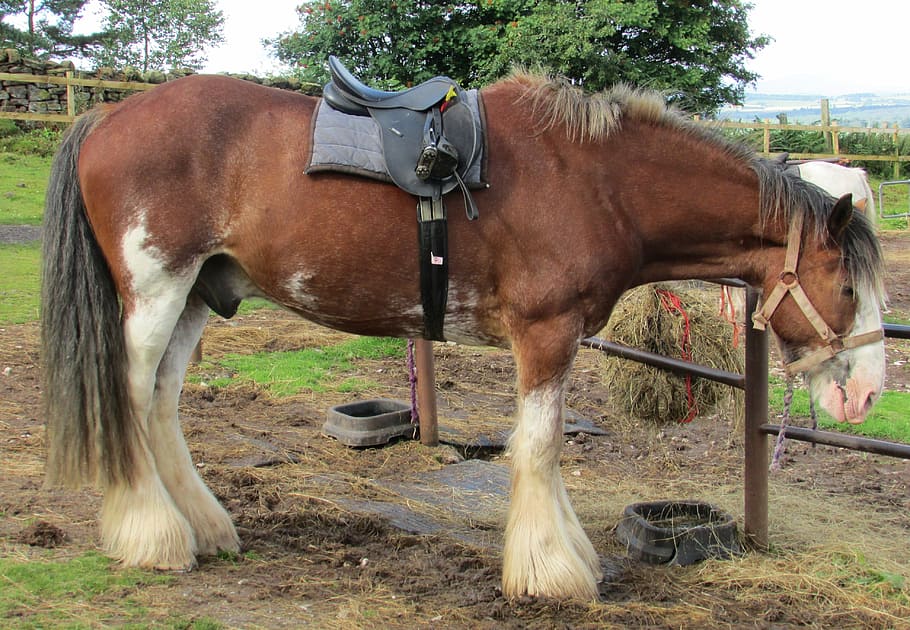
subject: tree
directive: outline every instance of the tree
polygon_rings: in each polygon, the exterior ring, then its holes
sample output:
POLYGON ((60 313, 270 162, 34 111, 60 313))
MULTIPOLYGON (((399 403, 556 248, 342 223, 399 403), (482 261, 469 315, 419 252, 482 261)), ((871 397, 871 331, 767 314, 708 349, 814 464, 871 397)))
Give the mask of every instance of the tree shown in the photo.
POLYGON ((160 0, 153 2, 146 0, 101 0, 108 10, 104 23, 109 35, 102 50, 93 58, 97 64, 114 67, 134 66, 144 71, 174 67, 201 68, 206 59, 205 47, 222 42, 224 17, 222 11, 216 9, 214 0, 160 0))
POLYGON ((692 112, 713 113, 722 103, 740 103, 746 86, 759 77, 746 69, 745 62, 769 42, 767 37, 750 35, 746 16, 751 6, 739 0, 578 0, 486 0, 442 3, 417 0, 327 0, 304 2, 299 8, 301 27, 267 42, 279 59, 296 66, 302 80, 317 82, 327 81, 325 63, 328 53, 339 55, 361 73, 389 87, 416 82, 437 74, 446 74, 468 86, 494 81, 517 65, 548 68, 594 91, 620 81, 665 91, 671 101, 692 112))
POLYGON ((101 43, 102 33, 73 35, 73 26, 88 0, 0 0, 0 47, 11 47, 31 57, 40 58, 62 58, 77 54, 84 54, 101 43), (17 18, 24 23, 24 27, 17 27, 9 18, 17 18))
POLYGON ((303 2, 297 9, 301 19, 301 29, 282 34, 266 42, 279 59, 296 67, 299 77, 304 81, 323 83, 328 79, 326 64, 328 54, 334 54, 349 63, 353 71, 368 75, 375 85, 392 89, 424 80, 442 72, 466 85, 476 84, 483 78, 477 56, 482 50, 487 58, 496 48, 495 33, 485 30, 485 22, 493 23, 495 16, 502 12, 498 5, 523 3, 493 2, 451 3, 416 0, 325 0, 303 2))
POLYGON ((742 103, 744 87, 759 77, 746 69, 745 62, 769 42, 766 36, 753 37, 749 31, 747 19, 751 5, 735 0, 656 1, 652 0, 596 0, 589 2, 540 2, 507 33, 507 40, 490 65, 491 71, 500 72, 513 61, 533 65, 546 65, 586 85, 598 88, 622 81, 667 92, 669 101, 691 112, 709 114, 725 103, 742 103))

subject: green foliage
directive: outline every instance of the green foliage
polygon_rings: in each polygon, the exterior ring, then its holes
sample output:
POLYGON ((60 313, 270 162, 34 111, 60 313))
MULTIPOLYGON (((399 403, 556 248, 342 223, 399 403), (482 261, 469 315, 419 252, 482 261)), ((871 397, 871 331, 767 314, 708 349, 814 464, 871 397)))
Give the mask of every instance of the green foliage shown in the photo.
POLYGON ((0 268, 3 272, 0 282, 0 324, 21 323, 38 320, 39 310, 40 282, 40 247, 37 242, 23 245, 0 245, 0 268))
POLYGON ((14 130, 7 127, 0 130, 0 153, 14 153, 22 155, 48 157, 52 157, 60 143, 61 132, 52 126, 46 126, 23 132, 17 128, 14 130))
MULTIPOLYGON (((0 153, 0 224, 19 225, 40 225, 42 219, 45 191, 49 175, 50 163, 49 158, 9 153, 0 153)), ((0 148, 2 148, 4 139, 0 139, 0 148)))
POLYGON ((892 598, 905 604, 910 603, 910 593, 906 577, 897 573, 874 567, 860 551, 852 554, 841 553, 834 556, 831 567, 840 582, 846 584, 854 584, 880 596, 892 598))
POLYGON ((84 53, 98 45, 101 34, 73 35, 73 24, 89 0, 0 0, 0 48, 12 48, 32 58, 64 58, 79 53, 84 53), (25 19, 26 26, 23 30, 4 20, 8 16, 20 16, 25 19))
POLYGON ((0 139, 17 135, 22 132, 13 120, 5 119, 0 118, 0 139))
MULTIPOLYGON (((894 134, 865 132, 839 134, 839 150, 840 154, 861 155, 894 155, 896 150, 900 156, 910 155, 910 135, 900 135, 895 143, 894 134)), ((820 131, 784 129, 772 129, 770 133, 770 153, 794 153, 823 154, 832 152, 832 148, 826 144, 824 134, 820 131)), ((763 131, 760 127, 753 129, 722 129, 724 137, 744 144, 756 151, 763 151, 763 131)), ((864 168, 870 176, 887 179, 893 178, 893 162, 857 159, 852 161, 851 166, 864 168)), ((781 122, 786 125, 786 116, 780 115, 781 122)), ((753 121, 758 124, 764 123, 761 119, 757 118, 753 121)), ((904 162, 902 168, 906 170, 910 165, 904 162)), ((811 124, 820 125, 820 120, 811 124)))
POLYGON ((0 619, 16 620, 16 627, 57 627, 63 625, 70 627, 87 627, 99 622, 97 609, 92 609, 82 618, 82 610, 88 610, 92 601, 102 601, 106 614, 115 619, 129 619, 135 622, 143 621, 144 612, 128 594, 139 586, 168 583, 174 579, 170 576, 136 570, 112 570, 112 561, 96 553, 87 554, 64 561, 43 561, 23 562, 7 558, 0 559, 0 619))
POLYGON ((250 355, 228 354, 218 362, 233 371, 236 378, 248 379, 267 387, 272 394, 278 396, 290 396, 304 390, 321 391, 356 392, 374 385, 351 375, 355 367, 353 362, 358 359, 379 359, 398 356, 403 357, 405 342, 399 339, 385 338, 360 337, 338 345, 290 352, 260 353, 250 355))
POLYGON ((503 76, 515 65, 547 67, 595 91, 622 80, 665 91, 671 101, 690 111, 711 112, 723 103, 740 103, 745 85, 758 77, 745 69, 744 62, 769 41, 764 36, 752 37, 748 30, 746 6, 736 0, 669 3, 652 0, 594 0, 570 2, 559 0, 487 0, 439 3, 422 0, 327 0, 304 2, 299 8, 301 27, 267 42, 281 60, 296 66, 302 80, 322 84, 328 79, 325 63, 329 54, 336 54, 377 85, 390 89, 418 82, 443 73, 465 85, 481 85, 503 76))
POLYGON ((223 42, 224 13, 216 7, 214 0, 162 0, 158 2, 149 2, 145 0, 101 0, 108 10, 104 25, 108 33, 103 49, 92 58, 97 65, 119 68, 134 66, 146 72, 151 69, 161 70, 178 67, 200 69, 206 60, 204 50, 207 46, 223 42))
POLYGON ((593 89, 599 89, 621 81, 666 92, 670 102, 689 112, 711 113, 723 103, 741 103, 745 86, 758 77, 745 69, 745 61, 768 42, 765 37, 752 37, 748 30, 747 11, 740 2, 656 2, 652 0, 632 0, 625 2, 595 0, 586 2, 533 2, 531 12, 516 19, 514 28, 507 30, 505 44, 500 46, 492 64, 495 75, 500 75, 514 64, 549 67, 593 89))
MULTIPOLYGON (((893 135, 881 133, 850 133, 839 136, 840 151, 847 154, 868 155, 889 155, 894 154, 896 149, 900 155, 906 156, 910 154, 910 136, 906 135, 899 136, 896 143, 893 135)), ((851 165, 865 168, 870 175, 889 179, 893 176, 893 163, 881 161, 869 161, 855 160, 851 165)), ((909 166, 905 162, 902 168, 906 169, 909 166)))

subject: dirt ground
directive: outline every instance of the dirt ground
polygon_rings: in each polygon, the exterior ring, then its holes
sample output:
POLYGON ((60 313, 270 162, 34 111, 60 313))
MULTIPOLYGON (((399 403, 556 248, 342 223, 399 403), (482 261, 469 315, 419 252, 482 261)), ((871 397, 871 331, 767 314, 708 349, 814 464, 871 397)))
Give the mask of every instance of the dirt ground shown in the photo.
MULTIPOLYGON (((179 412, 199 472, 233 516, 242 541, 242 556, 203 559, 198 569, 128 594, 147 609, 149 626, 173 619, 213 619, 228 627, 540 628, 613 627, 909 627, 908 586, 897 596, 855 600, 862 587, 846 582, 838 566, 870 566, 869 571, 910 577, 910 465, 906 461, 790 442, 786 464, 771 480, 771 551, 681 568, 648 565, 629 560, 612 532, 625 505, 642 500, 695 498, 715 503, 742 522, 742 446, 732 412, 697 418, 692 424, 655 426, 624 417, 613 409, 599 373, 602 357, 594 350, 582 350, 573 375, 568 405, 605 432, 567 436, 561 467, 574 505, 607 570, 600 602, 587 604, 503 599, 499 587, 507 460, 494 449, 428 448, 408 439, 372 449, 350 449, 321 434, 327 408, 350 400, 350 393, 306 393, 278 400, 254 385, 221 389, 205 384, 219 375, 209 362, 225 353, 319 347, 347 338, 276 311, 261 310, 228 322, 213 319, 204 338, 205 363, 191 371, 198 382, 187 384, 179 412), (433 490, 432 481, 466 457, 481 456, 491 487, 445 500, 414 498, 413 487, 433 490)), ((97 548, 98 493, 42 488, 43 443, 36 325, 0 328, 0 554, 10 557, 72 557, 97 548)), ((505 351, 435 344, 440 423, 474 435, 506 430, 513 407, 514 365, 505 351)), ((883 235, 889 269, 887 281, 892 312, 910 318, 910 234, 883 235)), ((355 374, 376 384, 356 397, 409 398, 406 367, 398 361, 358 361, 355 374)), ((910 343, 888 339, 888 389, 910 390, 910 343)), ((116 613, 105 610, 102 597, 92 625, 118 625, 116 613)))

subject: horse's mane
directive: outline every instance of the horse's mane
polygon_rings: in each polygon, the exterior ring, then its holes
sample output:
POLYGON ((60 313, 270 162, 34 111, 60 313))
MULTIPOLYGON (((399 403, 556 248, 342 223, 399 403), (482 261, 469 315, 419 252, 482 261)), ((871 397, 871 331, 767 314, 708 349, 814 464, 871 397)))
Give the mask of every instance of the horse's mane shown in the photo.
MULTIPOLYGON (((695 122, 668 104, 659 92, 619 84, 598 92, 587 92, 567 79, 524 70, 516 70, 505 80, 519 85, 523 89, 519 100, 529 100, 543 130, 562 127, 571 141, 592 142, 603 140, 620 130, 623 119, 631 119, 657 126, 673 128, 724 153, 727 157, 751 168, 758 177, 760 189, 760 215, 763 222, 778 220, 789 221, 792 213, 802 212, 806 228, 813 230, 816 239, 827 239, 827 220, 833 206, 833 199, 819 188, 785 171, 779 164, 765 159, 743 144, 727 140, 715 128, 695 122)), ((881 250, 872 225, 862 213, 856 212, 841 242, 846 268, 858 288, 869 287, 879 299, 884 295, 882 284, 883 266, 881 250)))
MULTIPOLYGON (((822 189, 800 178, 798 174, 788 173, 779 163, 754 155, 750 165, 759 178, 762 220, 783 219, 789 221, 793 213, 802 212, 806 229, 813 230, 815 238, 823 241, 828 238, 828 221, 835 199, 822 189), (787 216, 780 216, 785 211, 787 216)), ((854 210, 853 216, 840 240, 844 264, 847 271, 857 288, 869 288, 879 301, 883 301, 885 293, 883 284, 884 268, 883 256, 873 223, 860 211, 854 210)))

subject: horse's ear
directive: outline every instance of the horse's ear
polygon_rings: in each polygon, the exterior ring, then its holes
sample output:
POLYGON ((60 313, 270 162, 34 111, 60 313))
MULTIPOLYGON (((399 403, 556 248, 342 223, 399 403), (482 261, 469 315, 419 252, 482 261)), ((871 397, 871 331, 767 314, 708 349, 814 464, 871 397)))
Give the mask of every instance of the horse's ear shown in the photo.
POLYGON ((833 208, 828 220, 828 229, 829 233, 835 240, 839 242, 848 225, 853 218, 854 210, 852 200, 852 194, 848 193, 838 199, 833 208))

